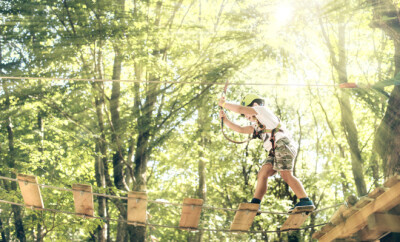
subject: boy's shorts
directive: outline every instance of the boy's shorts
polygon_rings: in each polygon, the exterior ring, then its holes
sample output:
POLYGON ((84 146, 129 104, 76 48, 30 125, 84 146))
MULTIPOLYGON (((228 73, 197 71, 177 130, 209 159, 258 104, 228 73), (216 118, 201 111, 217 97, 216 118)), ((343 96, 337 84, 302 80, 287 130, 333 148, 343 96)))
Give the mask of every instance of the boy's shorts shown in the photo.
POLYGON ((278 171, 287 170, 292 170, 293 168, 294 158, 295 158, 297 154, 297 150, 293 144, 289 139, 285 137, 277 141, 275 145, 276 145, 275 152, 275 157, 272 157, 268 156, 264 162, 263 166, 264 165, 269 163, 272 164, 274 170, 278 171))

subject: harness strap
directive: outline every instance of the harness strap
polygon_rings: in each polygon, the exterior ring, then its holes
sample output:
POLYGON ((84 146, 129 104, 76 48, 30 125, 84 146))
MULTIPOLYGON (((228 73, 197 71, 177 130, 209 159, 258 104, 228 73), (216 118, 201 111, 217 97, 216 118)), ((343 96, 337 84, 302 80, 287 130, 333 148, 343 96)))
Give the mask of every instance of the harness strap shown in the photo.
MULTIPOLYGON (((273 157, 275 157, 275 134, 278 132, 283 132, 283 130, 281 128, 280 130, 281 124, 279 123, 276 128, 272 129, 263 129, 258 132, 254 130, 253 137, 254 138, 260 138, 261 140, 261 133, 271 133, 270 139, 269 140, 271 143, 271 148, 269 152, 268 156, 273 157)), ((266 137, 267 139, 267 136, 266 137)), ((265 143, 265 140, 264 141, 265 143)))
POLYGON ((281 131, 277 128, 276 128, 272 130, 271 135, 270 141, 272 146, 269 152, 268 156, 273 157, 275 157, 275 134, 278 130, 278 132, 281 131))

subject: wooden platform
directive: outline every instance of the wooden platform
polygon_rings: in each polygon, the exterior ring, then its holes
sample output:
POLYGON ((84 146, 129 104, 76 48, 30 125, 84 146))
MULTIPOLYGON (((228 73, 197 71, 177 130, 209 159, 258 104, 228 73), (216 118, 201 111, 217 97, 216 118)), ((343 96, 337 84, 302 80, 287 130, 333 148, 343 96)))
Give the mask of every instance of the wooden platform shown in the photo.
POLYGON ((260 205, 259 204, 251 203, 242 203, 239 205, 239 209, 236 213, 233 222, 232 222, 230 230, 235 231, 248 231, 251 226, 256 215, 260 205))
POLYGON ((305 207, 296 207, 289 216, 280 229, 281 231, 290 230, 295 230, 300 228, 300 227, 305 221, 309 216, 310 214, 315 208, 314 206, 309 206, 305 207))
POLYGON ((400 176, 393 176, 385 182, 384 187, 377 188, 367 196, 360 199, 357 203, 352 206, 346 207, 340 207, 338 211, 335 212, 331 219, 331 223, 321 228, 321 230, 313 234, 313 238, 319 241, 332 241, 338 239, 362 241, 375 240, 380 238, 390 232, 400 232, 400 214, 392 214, 388 212, 395 207, 400 207, 400 176))

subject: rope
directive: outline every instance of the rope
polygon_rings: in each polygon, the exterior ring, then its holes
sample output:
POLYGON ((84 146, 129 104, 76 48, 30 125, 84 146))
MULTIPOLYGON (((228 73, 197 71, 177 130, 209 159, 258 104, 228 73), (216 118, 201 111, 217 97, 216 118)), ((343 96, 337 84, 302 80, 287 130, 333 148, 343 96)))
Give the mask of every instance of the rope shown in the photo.
MULTIPOLYGON (((36 183, 23 180, 19 180, 19 179, 0 176, 0 179, 17 182, 19 181, 37 185, 44 188, 49 188, 62 191, 74 192, 75 190, 67 188, 62 188, 54 186, 42 184, 38 184, 36 183)), ((141 200, 145 200, 150 203, 160 204, 173 206, 180 207, 185 206, 185 204, 166 202, 162 201, 150 200, 140 198, 136 198, 134 199, 141 200)), ((190 206, 199 207, 206 208, 204 209, 214 210, 231 211, 236 212, 240 210, 238 209, 224 208, 215 207, 208 205, 191 205, 190 203, 190 206)), ((126 197, 123 197, 112 195, 100 193, 90 192, 84 192, 94 195, 94 196, 111 198, 116 199, 127 200, 130 198, 126 197)), ((260 213, 280 215, 288 215, 293 213, 284 212, 268 211, 259 211, 260 213)), ((337 207, 343 204, 344 203, 340 203, 332 206, 312 211, 311 213, 316 213, 329 209, 337 207)))
MULTIPOLYGON (((23 80, 54 80, 75 81, 79 81, 102 82, 120 82, 143 83, 154 83, 175 84, 179 84, 202 85, 225 85, 225 83, 198 82, 178 81, 143 81, 128 79, 123 80, 103 79, 96 79, 74 78, 57 78, 35 77, 24 77, 4 76, 0 76, 0 79, 23 80)), ((344 87, 339 85, 333 84, 310 84, 288 83, 241 83, 235 82, 237 83, 229 83, 230 85, 245 86, 249 85, 254 86, 278 86, 301 87, 324 87, 345 88, 359 88, 358 86, 344 87)))
MULTIPOLYGON (((249 136, 249 138, 245 140, 241 141, 236 141, 228 137, 224 131, 224 119, 225 118, 221 117, 221 125, 220 123, 221 131, 222 133, 225 138, 226 139, 231 142, 237 144, 241 144, 246 143, 252 140, 254 138, 251 136, 249 136)), ((224 87, 223 94, 222 92, 222 97, 226 97, 226 94, 229 83, 229 80, 227 80, 224 87)), ((223 107, 220 107, 220 110, 223 111, 223 107)))
MULTIPOLYGON (((283 230, 267 231, 269 230, 246 231, 238 231, 223 229, 198 228, 185 228, 176 226, 145 223, 132 222, 122 219, 114 219, 106 217, 100 217, 80 214, 72 212, 55 209, 44 208, 40 208, 39 210, 52 212, 55 213, 62 213, 70 215, 74 215, 83 217, 85 219, 90 218, 94 219, 105 220, 115 222, 119 222, 132 224, 136 226, 156 227, 176 229, 182 229, 192 231, 204 231, 215 232, 236 233, 240 232, 251 233, 277 233, 290 231, 297 230, 308 230, 306 229, 322 226, 327 224, 327 223, 315 225, 310 226, 298 229, 283 230)), ((0 200, 0 203, 4 203, 24 207, 31 208, 33 207, 23 204, 4 200, 0 200)))

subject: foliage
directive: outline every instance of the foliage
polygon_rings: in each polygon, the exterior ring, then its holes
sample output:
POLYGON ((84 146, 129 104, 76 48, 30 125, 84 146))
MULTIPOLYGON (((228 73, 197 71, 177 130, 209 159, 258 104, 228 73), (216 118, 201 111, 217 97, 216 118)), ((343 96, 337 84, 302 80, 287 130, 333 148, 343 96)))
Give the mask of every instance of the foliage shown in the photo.
MULTIPOLYGON (((1 80, 0 99, 0 175, 10 177, 20 173, 38 176, 39 183, 68 188, 76 183, 91 184, 95 192, 127 196, 127 190, 137 190, 144 181, 150 202, 159 200, 180 204, 185 197, 199 197, 199 161, 205 164, 206 204, 213 207, 234 209, 251 199, 259 170, 266 155, 259 140, 241 145, 230 144, 221 134, 217 103, 226 80, 231 81, 227 95, 227 100, 238 103, 243 93, 254 92, 265 97, 267 106, 275 112, 291 132, 299 147, 295 173, 319 209, 343 202, 348 195, 357 193, 352 172, 350 151, 340 119, 339 89, 332 87, 337 79, 326 40, 336 43, 337 26, 346 21, 346 42, 348 83, 357 83, 363 88, 345 90, 349 95, 363 161, 363 172, 368 190, 382 183, 383 166, 378 166, 373 143, 377 125, 383 117, 391 87, 394 70, 393 43, 380 31, 369 27, 371 8, 354 1, 325 4, 325 1, 194 1, 84 1, 80 0, 62 1, 33 1, 0 1, 1 30, 0 63, 1 80), (3 78, 5 76, 27 77, 23 79, 3 78)), ((38 234, 43 241, 100 240, 98 233, 105 225, 109 226, 109 239, 116 240, 124 232, 116 221, 90 220, 67 214, 23 209, 23 225, 27 240, 38 240, 38 234)), ((262 203, 262 210, 285 212, 297 199, 277 174, 269 180, 269 189, 262 203)), ((180 207, 148 202, 149 224, 175 226, 179 223, 180 207)), ((289 234, 235 234, 205 231, 202 236, 204 241, 268 240, 272 241, 287 240, 289 234)), ((203 209, 200 228, 227 230, 234 216, 233 211, 203 209)), ((71 192, 41 189, 46 208, 73 212, 73 200, 71 192)), ((165 241, 195 240, 198 232, 148 226, 145 235, 165 241)), ((17 240, 12 207, 7 204, 0 204, 0 232, 10 241, 17 240)), ((284 215, 261 214, 254 222, 252 230, 275 231, 286 220, 284 215)), ((2 200, 23 203, 19 189, 11 189, 10 182, 3 181, 0 190, 2 200)), ((108 199, 106 217, 115 220, 125 216, 116 200, 108 199)), ((318 213, 311 225, 328 221, 333 209, 318 213)), ((299 232, 300 240, 310 240, 311 230, 299 232)), ((228 117, 243 125, 249 123, 229 112, 228 117)), ((95 215, 100 211, 100 199, 95 197, 95 215)), ((247 137, 227 131, 229 135, 241 140, 247 137)))

